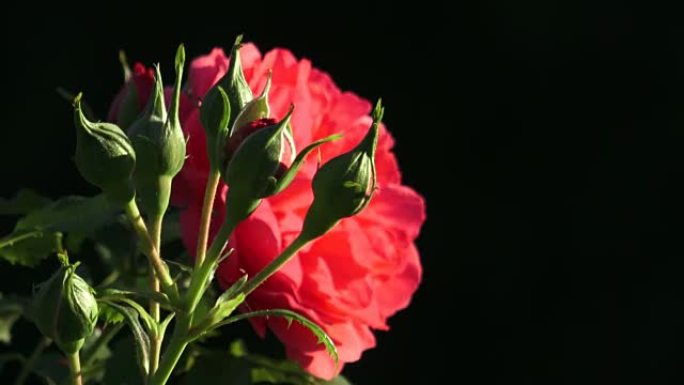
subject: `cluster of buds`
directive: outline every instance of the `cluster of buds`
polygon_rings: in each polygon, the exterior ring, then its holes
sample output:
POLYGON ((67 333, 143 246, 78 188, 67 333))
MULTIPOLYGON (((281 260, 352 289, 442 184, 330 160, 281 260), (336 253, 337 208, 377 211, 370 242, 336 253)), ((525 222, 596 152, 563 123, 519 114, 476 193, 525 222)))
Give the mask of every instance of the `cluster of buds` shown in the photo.
MULTIPOLYGON (((229 70, 206 94, 200 109, 200 120, 206 133, 208 158, 213 169, 219 172, 223 180, 229 187, 226 220, 235 225, 249 216, 264 198, 277 194, 289 185, 303 163, 306 156, 320 145, 339 137, 333 136, 318 140, 296 154, 291 132, 291 118, 295 105, 280 122, 271 119, 268 99, 270 76, 261 94, 255 98, 244 77, 240 57, 241 37, 237 37, 232 49, 229 70)), ((136 197, 146 215, 162 215, 168 206, 171 180, 181 170, 185 156, 185 140, 178 115, 182 73, 185 55, 182 45, 177 52, 175 66, 177 74, 169 114, 165 108, 163 83, 158 66, 156 67, 155 84, 145 108, 125 132, 113 123, 91 123, 82 112, 79 97, 75 102, 77 133, 76 163, 84 178, 102 189, 113 202, 125 204, 136 197)), ((383 109, 379 102, 373 112, 373 123, 364 139, 352 150, 335 158, 323 165, 316 175, 313 182, 314 200, 306 219, 303 231, 312 237, 321 236, 341 219, 355 214, 367 205, 375 187, 374 153, 383 109)))
POLYGON ((89 182, 99 187, 112 202, 123 205, 128 203, 137 196, 139 203, 147 214, 155 217, 163 215, 168 206, 172 179, 182 168, 186 153, 186 144, 179 118, 180 95, 185 54, 183 45, 178 48, 175 61, 176 77, 173 96, 170 107, 170 114, 166 110, 162 77, 158 65, 155 74, 155 85, 144 109, 128 128, 127 133, 114 123, 99 122, 95 123, 88 120, 81 107, 81 94, 74 100, 77 141, 75 159, 76 164, 83 177, 89 182))
MULTIPOLYGON (((279 121, 271 118, 269 105, 270 75, 260 95, 254 97, 243 74, 240 58, 241 37, 237 37, 232 49, 230 66, 226 74, 208 91, 200 107, 200 121, 206 133, 207 154, 212 172, 229 186, 223 227, 232 229, 254 212, 262 200, 283 191, 294 179, 309 154, 325 143, 337 139, 339 135, 322 138, 297 151, 294 145, 291 120, 295 106, 279 121)), ((109 122, 92 122, 84 112, 80 94, 73 100, 77 138, 75 161, 78 169, 85 179, 99 188, 111 202, 125 208, 132 220, 140 220, 139 205, 143 216, 159 220, 168 208, 172 180, 182 169, 186 155, 186 141, 179 118, 179 111, 185 53, 182 44, 176 53, 175 64, 176 78, 168 112, 166 107, 163 82, 159 66, 155 66, 153 86, 144 108, 134 116, 128 116, 124 127, 109 122)), ((314 200, 306 215, 298 244, 293 243, 276 261, 247 283, 236 296, 245 296, 291 257, 296 248, 328 231, 343 218, 354 215, 368 205, 376 186, 375 151, 383 109, 379 101, 373 112, 373 122, 366 136, 350 151, 334 158, 321 166, 313 179, 314 200)), ((75 272, 76 265, 65 264, 49 281, 42 285, 35 298, 36 322, 43 333, 56 341, 59 347, 67 353, 78 351, 97 321, 97 307, 92 290, 75 272)), ((219 258, 215 254, 211 261, 202 265, 193 274, 188 296, 206 286, 210 271, 219 258)), ((234 298, 226 298, 207 324, 214 324, 240 304, 234 298)), ((157 253, 156 258, 148 255, 159 277, 163 279, 164 265, 157 253)), ((172 279, 161 280, 173 286, 172 279)), ((186 300, 191 304, 196 303, 197 298, 186 300)))

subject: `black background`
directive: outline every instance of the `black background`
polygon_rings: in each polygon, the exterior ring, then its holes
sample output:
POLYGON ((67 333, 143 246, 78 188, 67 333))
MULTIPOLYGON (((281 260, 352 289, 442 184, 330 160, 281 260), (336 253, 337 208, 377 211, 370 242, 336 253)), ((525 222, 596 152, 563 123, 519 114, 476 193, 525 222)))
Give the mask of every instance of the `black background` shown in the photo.
MULTIPOLYGON (((88 17, 37 14, 15 8, 7 12, 19 25, 3 24, 4 47, 1 91, 0 196, 8 196, 23 185, 54 196, 95 191, 81 180, 70 160, 74 144, 70 107, 53 92, 57 86, 84 91, 93 107, 103 112, 122 81, 115 53, 122 47, 132 59, 150 63, 160 60, 168 73, 175 46, 184 41, 191 58, 219 45, 227 48, 235 35, 243 32, 264 51, 276 46, 286 47, 332 74, 339 86, 372 100, 382 95, 387 107, 386 122, 397 139, 396 151, 407 183, 427 197, 428 217, 419 244, 425 271, 423 283, 410 308, 391 319, 392 332, 378 334, 379 346, 345 371, 356 384, 526 383, 681 383, 684 364, 684 250, 682 243, 684 132, 684 32, 675 10, 633 7, 619 4, 584 5, 536 1, 486 1, 452 10, 441 4, 412 5, 333 3, 304 8, 258 4, 227 5, 226 9, 189 3, 170 18, 140 7, 81 7, 88 17)), ((28 272, 2 264, 3 287, 29 289, 28 272)))

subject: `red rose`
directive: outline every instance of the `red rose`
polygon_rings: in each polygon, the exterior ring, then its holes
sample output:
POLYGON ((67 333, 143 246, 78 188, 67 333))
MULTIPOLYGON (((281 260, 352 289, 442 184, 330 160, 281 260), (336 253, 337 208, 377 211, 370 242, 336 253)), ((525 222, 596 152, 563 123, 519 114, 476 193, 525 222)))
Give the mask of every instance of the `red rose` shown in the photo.
POLYGON ((114 99, 110 107, 108 114, 108 121, 115 123, 125 128, 129 126, 137 117, 142 110, 150 95, 154 84, 154 70, 151 68, 146 68, 142 63, 135 63, 129 78, 114 99))
MULTIPOLYGON (((402 184, 396 159, 392 151, 393 139, 382 126, 376 156, 378 188, 369 206, 358 215, 341 221, 332 231, 311 243, 248 297, 246 305, 250 310, 284 308, 294 310, 319 324, 336 343, 341 363, 357 361, 363 351, 376 345, 372 329, 388 330, 387 318, 407 306, 421 279, 421 267, 414 241, 425 218, 424 202, 420 195, 402 184)), ((371 104, 352 93, 340 91, 328 74, 312 67, 308 59, 298 60, 287 50, 275 49, 262 56, 254 45, 246 44, 240 49, 246 78, 255 94, 260 93, 265 84, 268 71, 272 69, 273 79, 269 97, 273 118, 282 119, 292 102, 296 106, 292 121, 296 145, 299 150, 313 141, 335 133, 344 133, 343 139, 320 146, 322 163, 350 149, 363 137, 371 123, 371 104)), ((217 275, 221 286, 227 287, 245 272, 252 277, 278 254, 300 232, 306 210, 312 201, 311 182, 317 166, 317 156, 311 156, 291 185, 279 195, 265 200, 251 216, 237 227, 230 242, 235 251, 219 268, 217 275)), ((204 131, 200 125, 198 108, 187 100, 200 100, 228 69, 228 61, 221 49, 215 49, 210 53, 194 60, 190 66, 188 83, 185 89, 188 94, 181 112, 181 121, 188 137, 187 159, 183 169, 174 181, 172 202, 184 208, 181 219, 184 244, 194 253, 208 167, 204 131)), ((314 375, 329 379, 339 372, 323 347, 310 332, 296 323, 288 327, 285 320, 271 318, 254 320, 253 325, 262 336, 268 326, 285 345, 288 356, 314 375)), ((222 222, 225 209, 226 185, 221 185, 217 194, 212 221, 212 236, 222 222)))

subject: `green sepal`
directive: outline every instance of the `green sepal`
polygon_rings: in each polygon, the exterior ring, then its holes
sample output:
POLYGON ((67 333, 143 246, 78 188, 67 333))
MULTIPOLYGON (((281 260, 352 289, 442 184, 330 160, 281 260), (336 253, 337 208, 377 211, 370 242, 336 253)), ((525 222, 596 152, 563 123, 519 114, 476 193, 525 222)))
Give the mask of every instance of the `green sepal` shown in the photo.
POLYGON ((231 108, 228 96, 222 86, 217 85, 210 90, 204 100, 200 109, 200 119, 205 131, 207 144, 208 158, 213 169, 219 169, 222 162, 222 155, 224 144, 230 133, 229 128, 230 114, 231 108))
POLYGON ((268 94, 270 90, 272 81, 272 73, 269 71, 266 82, 261 94, 246 104, 238 113, 232 125, 231 135, 234 135, 241 127, 257 120, 270 117, 270 108, 268 100, 268 94))
POLYGON ((230 65, 225 75, 208 91, 203 100, 200 112, 200 121, 206 133, 208 156, 212 169, 220 169, 222 162, 222 150, 225 140, 231 135, 230 131, 237 116, 254 97, 244 76, 240 57, 239 48, 241 47, 242 35, 239 35, 236 39, 231 51, 230 65))

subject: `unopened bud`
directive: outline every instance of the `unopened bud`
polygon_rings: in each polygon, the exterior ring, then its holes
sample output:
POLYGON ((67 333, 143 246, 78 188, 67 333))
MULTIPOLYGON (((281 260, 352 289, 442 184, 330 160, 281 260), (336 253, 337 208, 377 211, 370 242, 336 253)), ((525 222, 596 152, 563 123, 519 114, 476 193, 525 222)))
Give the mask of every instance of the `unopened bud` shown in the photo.
MULTIPOLYGON (((288 114, 278 123, 265 126, 263 124, 274 123, 269 120, 258 121, 252 128, 243 128, 244 132, 255 130, 244 139, 238 142, 238 146, 227 165, 222 175, 229 188, 226 205, 227 209, 227 219, 237 223, 251 214, 256 208, 262 199, 272 194, 277 186, 277 177, 282 168, 281 160, 283 156, 285 143, 282 133, 292 117, 292 107, 288 114)), ((231 144, 229 140, 227 149, 232 150, 231 144)))
POLYGON ((367 134, 354 149, 329 161, 320 168, 314 177, 312 184, 314 200, 308 211, 303 224, 302 236, 306 239, 311 239, 321 236, 337 224, 338 220, 355 215, 368 205, 375 189, 376 181, 376 174, 374 158, 378 136, 379 126, 383 113, 383 109, 379 100, 373 112, 373 122, 367 134))
POLYGON ((81 348, 86 338, 91 335, 96 324, 98 313, 97 302, 93 294, 93 289, 80 277, 75 273, 78 263, 73 265, 65 264, 49 279, 38 287, 32 302, 32 317, 39 330, 46 336, 54 340, 58 347, 67 354, 73 354, 81 348))
POLYGON ((236 38, 231 52, 230 65, 226 73, 207 93, 203 99, 200 111, 200 120, 206 133, 208 156, 211 166, 216 169, 220 168, 222 162, 221 151, 226 138, 230 136, 230 130, 238 114, 254 97, 244 76, 239 51, 242 39, 242 34, 236 38))
POLYGON ((178 116, 180 89, 184 59, 184 49, 181 45, 176 56, 176 80, 170 114, 167 114, 164 101, 164 89, 160 69, 156 66, 156 79, 155 88, 148 102, 143 114, 130 128, 129 134, 137 156, 137 160, 134 178, 140 205, 146 213, 157 216, 163 214, 168 206, 172 178, 179 172, 183 165, 186 153, 186 143, 178 116))
POLYGON ((88 120, 83 113, 81 106, 81 93, 74 100, 75 123, 77 130, 77 140, 74 160, 81 175, 90 183, 99 187, 111 201, 121 204, 126 204, 134 197, 135 193, 133 186, 132 179, 136 159, 134 150, 129 139, 121 129, 115 124, 101 122, 95 123, 88 120))

